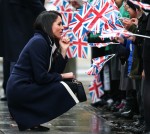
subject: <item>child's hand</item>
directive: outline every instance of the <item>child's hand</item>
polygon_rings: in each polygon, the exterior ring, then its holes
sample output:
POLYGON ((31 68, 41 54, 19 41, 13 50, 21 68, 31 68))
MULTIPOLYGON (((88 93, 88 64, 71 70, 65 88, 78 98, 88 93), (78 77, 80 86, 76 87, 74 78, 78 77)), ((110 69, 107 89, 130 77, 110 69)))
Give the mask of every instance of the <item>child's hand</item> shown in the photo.
POLYGON ((131 20, 133 24, 135 24, 137 27, 138 23, 138 19, 136 18, 132 18, 131 20))
POLYGON ((124 38, 120 36, 116 36, 115 39, 116 41, 122 44, 124 44, 124 38))

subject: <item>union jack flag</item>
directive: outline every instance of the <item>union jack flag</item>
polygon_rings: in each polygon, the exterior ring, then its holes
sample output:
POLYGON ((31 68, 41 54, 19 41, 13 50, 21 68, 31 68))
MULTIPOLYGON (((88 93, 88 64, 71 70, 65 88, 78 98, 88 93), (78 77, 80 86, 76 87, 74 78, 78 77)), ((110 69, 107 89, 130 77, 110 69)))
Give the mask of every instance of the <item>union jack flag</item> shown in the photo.
MULTIPOLYGON (((89 3, 94 6, 98 4, 99 2, 99 0, 93 0, 89 3)), ((102 1, 105 2, 107 0, 103 1, 105 0, 102 1)))
POLYGON ((106 43, 90 43, 88 44, 92 47, 99 47, 97 48, 105 47, 111 44, 116 44, 113 42, 110 42, 106 43))
POLYGON ((96 102, 100 101, 100 97, 103 95, 104 95, 103 87, 102 83, 100 79, 100 74, 97 75, 96 76, 95 74, 94 79, 89 86, 89 94, 91 98, 92 102, 92 103, 96 103, 96 102))
POLYGON ((88 52, 88 45, 86 36, 84 34, 81 38, 80 35, 80 30, 79 33, 72 37, 74 38, 71 39, 71 43, 70 46, 68 50, 68 56, 71 58, 76 57, 83 58, 87 58, 88 52))
POLYGON ((102 0, 98 2, 93 9, 92 13, 91 13, 93 17, 92 18, 91 22, 86 26, 88 30, 92 31, 96 31, 97 27, 96 27, 98 24, 98 28, 99 30, 107 24, 108 25, 109 23, 108 22, 109 20, 113 20, 114 24, 117 17, 118 19, 118 14, 120 14, 120 13, 117 7, 114 3, 115 3, 114 0, 102 0))
MULTIPOLYGON (((85 25, 90 22, 89 21, 91 18, 90 13, 91 15, 92 8, 88 2, 87 2, 85 3, 84 3, 82 8, 81 9, 81 10, 75 12, 74 16, 72 20, 69 25, 70 29, 73 29, 71 30, 75 33, 73 34, 77 34, 78 32, 79 31, 83 31, 81 30, 85 29, 84 23, 85 25)), ((81 33, 86 34, 84 32, 81 33)))
POLYGON ((71 21, 72 20, 74 15, 73 12, 62 12, 61 15, 62 13, 62 18, 64 29, 69 29, 69 25, 71 21))
POLYGON ((150 5, 148 4, 147 4, 140 2, 132 0, 130 0, 131 2, 141 8, 146 10, 150 10, 150 5))
POLYGON ((72 50, 73 52, 72 47, 72 42, 76 37, 71 30, 72 29, 65 29, 63 32, 62 36, 66 36, 69 37, 70 41, 70 46, 67 51, 67 57, 69 58, 73 58, 74 56, 72 50))
POLYGON ((104 16, 105 13, 109 6, 109 3, 108 2, 104 2, 104 0, 103 0, 99 1, 99 3, 97 5, 96 4, 94 8, 92 8, 92 11, 90 15, 92 16, 92 20, 89 21, 91 22, 87 24, 86 27, 88 30, 92 31, 96 31, 98 27, 98 29, 99 29, 104 26, 105 22, 106 24, 108 20, 108 18, 104 16))
MULTIPOLYGON (((97 33, 102 33, 104 31, 108 29, 122 29, 123 27, 122 23, 121 22, 118 18, 118 16, 120 13, 117 6, 116 5, 114 1, 115 0, 109 0, 105 1, 103 0, 101 1, 97 4, 95 10, 94 8, 94 12, 95 18, 93 17, 98 23, 99 24, 93 23, 91 23, 96 25, 91 28, 94 28, 89 31, 92 31, 94 34, 96 30, 97 33), (99 18, 95 19, 97 18, 95 17, 97 17, 99 16, 99 18), (99 19, 99 22, 97 20, 99 19), (106 11, 103 11, 104 10, 106 11)), ((113 42, 108 42, 110 43, 90 43, 90 46, 95 46, 101 48, 99 47, 104 47, 112 43, 113 42)), ((88 28, 90 24, 89 22, 88 26, 88 28)))
POLYGON ((72 12, 73 7, 71 5, 67 0, 59 0, 63 2, 59 3, 59 6, 57 3, 58 11, 63 12, 72 12))
POLYGON ((58 6, 62 4, 62 1, 60 0, 48 0, 45 2, 50 2, 48 3, 55 5, 53 6, 58 6))
POLYGON ((103 38, 107 38, 105 37, 109 38, 113 38, 112 39, 117 36, 118 36, 118 37, 123 35, 125 37, 130 37, 128 36, 132 35, 132 33, 124 29, 119 29, 115 30, 113 29, 110 29, 103 31, 103 33, 98 37, 103 38))
POLYGON ((111 58, 115 56, 115 54, 111 54, 111 55, 102 56, 97 58, 93 58, 92 60, 94 62, 92 63, 91 67, 87 72, 88 75, 95 75, 99 73, 102 69, 106 62, 110 60, 111 58))
POLYGON ((56 0, 54 2, 53 0, 53 5, 56 5, 58 11, 61 13, 63 22, 64 29, 68 28, 67 29, 69 28, 69 24, 73 18, 73 13, 72 8, 73 8, 69 3, 67 0, 63 0, 60 2, 59 2, 56 0), (56 3, 58 4, 55 4, 56 3))

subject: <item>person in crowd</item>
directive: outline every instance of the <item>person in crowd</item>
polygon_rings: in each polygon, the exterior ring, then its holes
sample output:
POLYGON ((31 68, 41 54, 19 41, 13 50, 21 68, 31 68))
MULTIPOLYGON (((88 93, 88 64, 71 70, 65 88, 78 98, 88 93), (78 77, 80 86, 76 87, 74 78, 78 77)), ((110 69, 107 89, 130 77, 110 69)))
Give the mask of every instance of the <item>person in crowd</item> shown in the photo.
MULTIPOLYGON (((1 11, 0 18, 1 18, 0 23, 0 41, 1 39, 0 48, 1 48, 0 51, 0 57, 4 57, 4 47, 3 32, 3 19, 2 19, 4 14, 3 13, 3 2, 5 1, 1 0, 0 1, 0 13, 1 11)), ((6 88, 6 84, 7 80, 6 79, 8 78, 7 73, 5 70, 7 70, 6 67, 8 66, 4 67, 4 65, 5 65, 3 61, 3 84, 2 85, 3 89, 6 89, 5 86, 6 88)), ((7 97, 2 97, 1 99, 2 101, 7 99, 5 98, 7 97)), ((5 93, 5 91, 7 90, 4 90, 4 95, 5 93)), ((8 72, 9 74, 9 71, 8 72)))
MULTIPOLYGON (((105 90, 105 87, 104 90, 104 94, 98 102, 94 104, 91 105, 94 106, 102 106, 106 105, 107 108, 110 109, 113 103, 117 101, 118 101, 119 97, 115 97, 120 95, 117 95, 119 90, 118 91, 119 84, 120 72, 118 68, 118 61, 119 61, 118 57, 115 56, 107 63, 109 68, 110 89, 105 90)), ((116 44, 111 44, 111 45, 104 47, 100 48, 94 47, 91 48, 91 56, 92 58, 96 58, 102 56, 116 53, 116 44)), ((89 32, 88 35, 88 43, 104 43, 111 42, 115 41, 116 42, 115 40, 111 40, 108 38, 104 38, 104 40, 101 40, 99 37, 100 33, 94 34, 93 34, 89 32)), ((120 8, 121 4, 122 4, 123 0, 115 0, 115 2, 118 8, 120 8)), ((104 86, 104 78, 103 78, 105 74, 103 74, 104 70, 102 69, 100 73, 101 80, 102 80, 104 86)))
MULTIPOLYGON (((134 61, 133 61, 131 69, 128 75, 130 77, 133 79, 135 79, 136 89, 136 93, 139 110, 140 115, 137 122, 135 122, 132 124, 136 126, 130 127, 130 130, 136 133, 142 133, 142 132, 144 129, 144 113, 143 100, 141 83, 142 73, 143 68, 142 59, 142 49, 144 38, 140 37, 136 37, 131 39, 134 44, 134 50, 133 55, 134 61)), ((145 14, 142 9, 132 3, 133 2, 127 1, 127 3, 126 8, 129 12, 131 16, 131 20, 128 20, 126 24, 127 25, 129 25, 126 27, 131 27, 131 25, 135 25, 137 27, 136 32, 136 33, 144 36, 147 23, 147 18, 145 14), (136 13, 135 15, 134 11, 135 9, 136 13)), ((131 109, 134 109, 135 105, 132 105, 133 108, 131 109)), ((125 42, 127 42, 126 40, 125 42)))
POLYGON ((81 9, 81 8, 83 4, 82 0, 69 0, 70 5, 71 4, 74 9, 73 10, 81 9))
MULTIPOLYGON (((116 113, 114 113, 114 115, 119 116, 126 118, 131 118, 135 115, 134 114, 139 114, 138 107, 136 96, 137 91, 135 89, 139 88, 138 92, 140 90, 139 86, 136 85, 136 80, 128 76, 129 74, 129 72, 127 72, 129 68, 129 61, 133 58, 129 57, 126 59, 126 64, 124 66, 124 70, 123 68, 121 74, 122 72, 123 77, 121 77, 122 85, 121 83, 122 88, 126 91, 126 103, 124 108, 120 110, 116 113)), ((131 19, 124 18, 122 21, 124 25, 127 30, 133 33, 136 33, 137 27, 133 22, 132 24, 132 19, 138 17, 137 14, 136 10, 139 10, 137 6, 136 8, 133 3, 128 0, 127 0, 125 4, 124 3, 125 9, 129 12, 130 18, 131 19)), ((133 43, 135 38, 136 37, 130 36, 129 36, 128 40, 132 40, 131 44, 134 50, 135 43, 133 43)), ((137 59, 138 59, 136 54, 136 57, 133 57, 137 59)), ((131 56, 131 51, 133 50, 130 50, 130 54, 131 56)), ((128 50, 130 49, 129 47, 128 50)), ((142 56, 142 53, 141 54, 142 56)))
MULTIPOLYGON (((145 126, 145 134, 150 134, 150 113, 149 115, 150 111, 150 57, 149 59, 150 55, 150 38, 145 38, 144 44, 143 47, 143 65, 145 77, 144 80, 144 94, 143 92, 144 96, 144 110, 145 126)), ((146 33, 147 36, 150 36, 150 12, 148 11, 146 11, 147 13, 146 12, 148 20, 147 22, 146 33)), ((142 2, 150 5, 150 1, 148 0, 142 0, 142 2)))
POLYGON ((121 17, 130 18, 130 14, 129 13, 126 9, 125 4, 126 6, 126 0, 123 0, 122 3, 121 7, 119 8, 121 15, 121 17))
MULTIPOLYGON (((33 30, 33 24, 38 14, 45 10, 44 5, 44 0, 2 0, 3 4, 2 9, 2 14, 3 28, 2 30, 4 51, 3 52, 3 66, 4 72, 3 70, 4 78, 3 85, 4 93, 6 93, 6 86, 8 78, 9 78, 10 72, 11 69, 17 60, 20 53, 23 48, 27 42, 32 36, 34 31, 33 30)), ((6 96, 3 97, 2 100, 7 100, 6 96)))
POLYGON ((56 11, 43 11, 37 18, 34 24, 35 33, 34 35, 25 46, 22 51, 17 62, 15 64, 8 81, 7 86, 8 107, 11 115, 14 119, 18 125, 19 130, 23 131, 28 129, 36 131, 47 131, 50 129, 40 125, 51 120, 59 116, 70 109, 79 102, 86 101, 86 96, 84 91, 78 89, 76 84, 69 84, 66 79, 72 79, 76 76, 71 72, 67 73, 62 73, 68 60, 67 55, 66 57, 67 50, 70 44, 70 41, 68 37, 61 37, 63 31, 62 18, 60 13, 56 11))
MULTIPOLYGON (((115 84, 116 86, 117 87, 113 87, 117 89, 116 92, 112 93, 115 94, 112 96, 115 96, 113 97, 118 96, 119 99, 112 105, 110 109, 114 112, 120 110, 118 109, 122 109, 125 105, 126 101, 125 99, 126 97, 126 93, 125 88, 122 87, 124 87, 122 83, 123 81, 124 80, 120 79, 121 78, 124 76, 123 69, 124 71, 124 67, 125 65, 124 64, 127 56, 128 54, 126 52, 125 48, 123 46, 119 45, 118 44, 116 48, 116 52, 117 58, 118 56, 120 60, 118 60, 118 64, 116 64, 118 67, 119 72, 120 70, 120 77, 119 80, 115 81, 117 82, 117 81, 119 82, 115 84)), ((129 13, 125 8, 126 0, 116 0, 116 4, 118 5, 121 16, 120 14, 120 21, 121 19, 122 18, 130 18, 130 14, 129 13)), ((112 68, 113 70, 111 72, 115 72, 113 71, 115 66, 112 68)), ((113 64, 113 59, 111 61, 113 64)), ((111 75, 114 76, 116 75, 111 75)))

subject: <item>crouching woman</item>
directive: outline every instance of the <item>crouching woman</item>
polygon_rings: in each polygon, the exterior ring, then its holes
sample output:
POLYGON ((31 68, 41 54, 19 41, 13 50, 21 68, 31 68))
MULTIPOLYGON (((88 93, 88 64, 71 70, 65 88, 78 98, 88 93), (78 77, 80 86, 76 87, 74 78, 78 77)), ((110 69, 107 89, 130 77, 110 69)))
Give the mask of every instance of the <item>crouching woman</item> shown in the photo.
POLYGON ((43 131, 47 131, 50 129, 40 125, 45 123, 59 116, 64 113, 77 104, 80 100, 76 96, 77 90, 78 90, 75 86, 71 86, 64 81, 66 79, 74 78, 74 74, 72 72, 68 73, 63 73, 67 60, 66 53, 70 43, 68 37, 61 37, 63 30, 62 19, 61 14, 56 11, 43 11, 37 18, 34 25, 35 33, 33 37, 31 38, 22 51, 17 62, 14 67, 9 78, 7 85, 7 89, 8 107, 11 115, 14 119, 18 125, 20 131, 28 130, 43 131))

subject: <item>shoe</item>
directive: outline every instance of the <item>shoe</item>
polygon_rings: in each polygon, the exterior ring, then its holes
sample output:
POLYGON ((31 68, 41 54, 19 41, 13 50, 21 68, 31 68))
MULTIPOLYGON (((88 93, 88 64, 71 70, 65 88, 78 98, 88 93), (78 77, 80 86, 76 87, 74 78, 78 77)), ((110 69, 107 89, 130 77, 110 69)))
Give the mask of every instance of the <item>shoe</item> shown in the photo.
POLYGON ((47 127, 43 126, 39 125, 40 126, 30 128, 31 131, 36 131, 45 132, 51 130, 47 127))
POLYGON ((117 106, 116 105, 116 109, 120 109, 124 107, 126 103, 125 99, 124 101, 123 99, 120 104, 117 106))
POLYGON ((104 99, 100 99, 99 101, 95 103, 91 103, 91 106, 96 107, 101 107, 107 104, 107 103, 104 99))
POLYGON ((126 130, 136 134, 142 134, 143 133, 145 129, 145 125, 142 125, 139 127, 132 126, 127 128, 129 129, 126 129, 126 130))
POLYGON ((43 126, 39 125, 39 126, 34 127, 27 129, 26 129, 19 127, 19 131, 26 131, 26 130, 40 132, 46 132, 50 130, 48 127, 43 126))
POLYGON ((127 119, 129 119, 130 117, 130 120, 133 116, 133 113, 131 109, 130 110, 128 106, 124 106, 123 108, 120 108, 118 112, 114 112, 113 115, 117 117, 123 117, 127 119))
POLYGON ((134 114, 133 113, 131 109, 130 110, 124 111, 121 113, 121 117, 128 119, 132 119, 134 114))
POLYGON ((3 101, 7 101, 7 97, 2 97, 0 100, 3 101))
POLYGON ((144 118, 140 117, 141 118, 137 118, 137 120, 133 122, 134 126, 137 127, 141 127, 139 126, 144 125, 145 121, 144 122, 144 118))
POLYGON ((143 130, 145 131, 141 134, 150 134, 150 131, 146 130, 143 130))
POLYGON ((120 116, 121 118, 121 111, 116 111, 118 112, 113 112, 113 114, 114 116, 119 118, 120 116))
POLYGON ((116 110, 116 108, 120 103, 121 102, 117 101, 111 106, 110 110, 113 112, 117 112, 119 110, 116 110))
POLYGON ((121 103, 120 103, 117 105, 112 109, 114 111, 112 112, 116 112, 120 110, 118 109, 123 109, 125 107, 126 101, 124 100, 122 100, 121 103))

